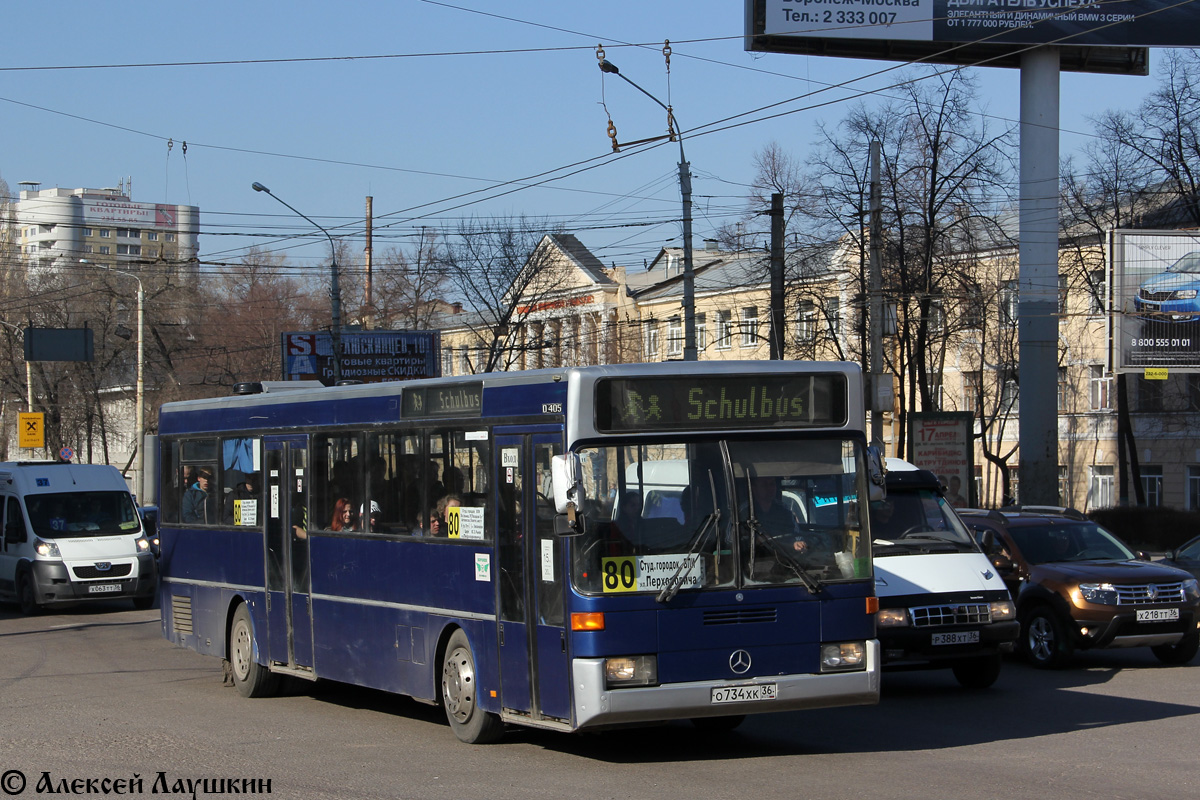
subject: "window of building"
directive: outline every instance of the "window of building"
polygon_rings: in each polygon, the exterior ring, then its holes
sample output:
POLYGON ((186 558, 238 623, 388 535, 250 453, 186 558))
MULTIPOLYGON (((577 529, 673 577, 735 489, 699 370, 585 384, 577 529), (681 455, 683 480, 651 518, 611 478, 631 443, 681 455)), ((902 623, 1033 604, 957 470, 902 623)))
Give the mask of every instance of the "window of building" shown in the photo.
POLYGON ((944 408, 943 389, 943 377, 942 373, 928 372, 927 377, 930 399, 933 406, 932 410, 936 411, 944 408))
POLYGON ((1188 510, 1196 511, 1200 510, 1200 466, 1192 465, 1187 466, 1187 506, 1188 510))
POLYGON ((154 231, 146 231, 146 237, 147 241, 158 241, 158 233, 154 231))
POLYGON ((1069 276, 1064 273, 1060 273, 1058 277, 1058 314, 1065 315, 1068 309, 1069 283, 1069 276))
POLYGON ((742 309, 741 320, 741 335, 740 346, 743 348, 749 348, 757 346, 758 342, 759 319, 757 307, 747 307, 742 309))
POLYGON ((678 357, 682 355, 684 347, 684 340, 682 323, 680 317, 672 317, 668 323, 668 349, 667 353, 669 357, 678 357))
POLYGON ((138 229, 117 229, 117 234, 118 238, 140 238, 141 231, 138 229))
POLYGON ((99 254, 106 255, 110 254, 110 246, 106 245, 99 246, 99 254))
POLYGON ((141 255, 141 249, 140 245, 135 245, 117 244, 117 255, 141 255))
POLYGON ((645 343, 646 359, 656 359, 659 355, 659 331, 656 323, 652 321, 646 327, 645 343))
POLYGON ((1019 465, 1012 465, 1008 467, 1009 485, 1009 496, 1005 503, 1015 505, 1020 503, 1020 476, 1019 465))
POLYGON ((695 334, 697 351, 702 353, 705 349, 707 344, 706 337, 706 313, 699 313, 695 315, 695 334))
POLYGON ((469 374, 473 374, 470 362, 470 350, 466 347, 459 348, 459 367, 458 374, 466 375, 469 374))
POLYGON ((1103 268, 1089 273, 1089 293, 1090 297, 1089 306, 1089 314, 1094 315, 1104 314, 1106 307, 1106 295, 1105 272, 1103 268))
POLYGON ((1067 466, 1060 464, 1058 467, 1058 504, 1065 507, 1070 505, 1069 499, 1070 495, 1069 478, 1069 471, 1067 466))
POLYGON ((102 238, 110 238, 111 234, 111 229, 99 229, 99 236, 102 238))
POLYGON ((1003 382, 1001 391, 1000 408, 1002 412, 1006 411, 1010 413, 1015 414, 1019 412, 1019 386, 1016 377, 1008 377, 1003 382))
POLYGON ((1165 380, 1150 380, 1142 379, 1136 381, 1137 391, 1137 410, 1141 412, 1161 412, 1164 407, 1164 390, 1165 380))
POLYGON ((1162 506, 1163 470, 1162 465, 1141 465, 1140 470, 1142 488, 1147 506, 1153 507, 1162 506))
POLYGON ((716 337, 716 346, 718 350, 727 350, 731 348, 732 340, 732 311, 719 311, 718 315, 716 337))
POLYGON ((1070 389, 1067 367, 1059 367, 1057 379, 1057 407, 1060 412, 1064 412, 1069 411, 1070 389))
POLYGON ((981 373, 977 371, 962 372, 963 410, 974 411, 979 407, 980 395, 981 373))
POLYGON ((999 304, 1002 323, 1009 325, 1016 324, 1019 310, 1019 285, 1017 280, 1007 280, 1000 283, 999 296, 999 304))
POLYGON ((841 321, 840 298, 835 296, 825 298, 825 309, 828 328, 832 336, 836 338, 841 334, 841 321))
POLYGON ((1102 365, 1090 365, 1089 370, 1089 397, 1091 409, 1095 411, 1102 410, 1108 410, 1112 409, 1111 398, 1112 378, 1104 373, 1106 368, 1102 365))
POLYGON ((93 253, 93 246, 89 245, 84 245, 83 247, 83 251, 85 254, 89 254, 93 253))
POLYGON ((1107 508, 1115 505, 1115 482, 1114 467, 1110 465, 1091 465, 1089 469, 1089 488, 1087 504, 1088 509, 1107 508))
POLYGON ((175 234, 171 233, 167 233, 165 236, 165 242, 175 242, 176 238, 175 234))
POLYGON ((447 348, 442 351, 442 372, 443 376, 449 376, 454 374, 454 367, 453 348, 447 348))
POLYGON ((817 335, 817 310, 815 304, 812 300, 802 300, 799 304, 797 315, 797 338, 802 342, 810 342, 815 340, 817 335))
POLYGON ((966 299, 963 307, 962 320, 964 327, 977 329, 982 328, 985 315, 981 288, 976 284, 968 284, 965 291, 966 299))
POLYGON ((82 235, 85 237, 89 237, 93 235, 93 229, 89 227, 83 227, 82 230, 82 235))
POLYGON ((945 330, 945 315, 943 303, 942 299, 935 299, 930 302, 928 317, 928 328, 931 336, 941 336, 945 330))

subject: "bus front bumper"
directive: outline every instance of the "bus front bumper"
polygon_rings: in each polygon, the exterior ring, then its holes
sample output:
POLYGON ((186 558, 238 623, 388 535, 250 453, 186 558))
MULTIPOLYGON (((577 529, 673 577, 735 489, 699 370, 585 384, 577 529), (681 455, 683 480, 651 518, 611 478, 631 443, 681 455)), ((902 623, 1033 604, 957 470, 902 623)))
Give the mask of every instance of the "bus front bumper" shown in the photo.
POLYGON ((867 645, 867 665, 862 671, 766 676, 734 681, 718 680, 613 689, 605 688, 605 658, 576 658, 572 662, 575 729, 704 717, 762 713, 841 706, 878 704, 880 676, 880 648, 877 640, 868 640, 867 645), (751 687, 763 684, 775 684, 775 699, 728 703, 713 703, 713 690, 731 686, 751 687))

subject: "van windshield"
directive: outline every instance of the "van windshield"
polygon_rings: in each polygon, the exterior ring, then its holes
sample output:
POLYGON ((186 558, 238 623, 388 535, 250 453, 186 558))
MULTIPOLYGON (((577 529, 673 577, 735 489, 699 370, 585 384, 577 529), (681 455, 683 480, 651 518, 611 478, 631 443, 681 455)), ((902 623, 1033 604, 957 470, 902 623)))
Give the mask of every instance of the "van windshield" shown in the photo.
POLYGON ((51 494, 27 495, 25 499, 26 507, 35 535, 45 539, 78 538, 105 535, 135 533, 140 530, 141 523, 128 493, 120 491, 93 491, 51 494))

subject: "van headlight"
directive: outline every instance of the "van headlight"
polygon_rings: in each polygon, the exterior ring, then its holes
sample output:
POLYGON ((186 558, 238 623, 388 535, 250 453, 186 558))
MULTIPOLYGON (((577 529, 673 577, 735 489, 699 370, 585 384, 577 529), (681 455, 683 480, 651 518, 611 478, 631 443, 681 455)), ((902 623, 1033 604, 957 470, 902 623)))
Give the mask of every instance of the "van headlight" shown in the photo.
POLYGON ((148 539, 144 537, 139 537, 136 541, 136 547, 139 552, 148 552, 150 549, 150 543, 148 539))
POLYGON ((865 669, 866 663, 866 643, 861 641, 827 644, 821 646, 821 672, 834 672, 860 670, 865 669))
POLYGON ((657 673, 656 656, 650 655, 628 657, 610 657, 605 660, 605 666, 606 688, 611 688, 637 686, 649 686, 657 684, 657 673))
POLYGON ((36 554, 44 558, 61 558, 61 554, 57 544, 55 542, 51 542, 39 539, 35 539, 34 544, 34 549, 36 554))
POLYGON ((891 608, 887 609, 882 609, 877 612, 876 622, 879 627, 895 627, 908 626, 909 622, 907 610, 902 608, 891 608))
POLYGON ((995 622, 1015 619, 1015 604, 1009 600, 991 602, 989 607, 991 620, 995 622))

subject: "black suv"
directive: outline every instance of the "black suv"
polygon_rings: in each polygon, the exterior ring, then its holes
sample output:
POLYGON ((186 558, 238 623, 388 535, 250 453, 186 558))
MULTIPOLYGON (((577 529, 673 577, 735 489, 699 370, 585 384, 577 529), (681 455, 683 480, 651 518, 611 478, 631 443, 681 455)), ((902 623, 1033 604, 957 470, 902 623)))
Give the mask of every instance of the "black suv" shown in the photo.
POLYGON ((959 509, 961 519, 972 528, 1015 599, 1021 630, 1018 648, 1036 667, 1057 668, 1068 662, 1075 649, 1148 646, 1163 663, 1180 664, 1190 661, 1200 648, 1200 634, 1197 629, 1200 588, 1195 577, 1182 570, 1142 559, 1115 536, 1073 509, 1026 506, 992 511, 959 509))

